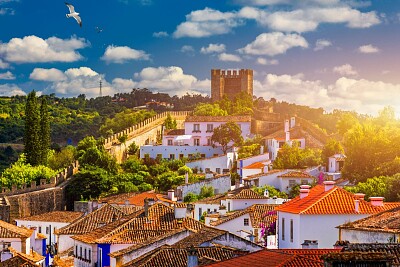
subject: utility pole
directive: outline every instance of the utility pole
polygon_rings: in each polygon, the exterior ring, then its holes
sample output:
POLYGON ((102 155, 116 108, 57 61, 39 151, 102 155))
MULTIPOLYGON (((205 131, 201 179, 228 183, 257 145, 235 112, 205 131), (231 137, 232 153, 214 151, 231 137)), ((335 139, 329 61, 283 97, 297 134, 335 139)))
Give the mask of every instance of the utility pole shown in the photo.
POLYGON ((100 77, 100 82, 99 83, 100 87, 100 91, 99 96, 102 97, 102 81, 100 77))

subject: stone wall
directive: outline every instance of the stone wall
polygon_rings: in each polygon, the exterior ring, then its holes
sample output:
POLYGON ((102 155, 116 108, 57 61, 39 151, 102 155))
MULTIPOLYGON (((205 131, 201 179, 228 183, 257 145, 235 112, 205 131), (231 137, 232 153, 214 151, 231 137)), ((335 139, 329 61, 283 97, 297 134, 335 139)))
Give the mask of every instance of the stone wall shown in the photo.
POLYGON ((212 186, 216 192, 214 193, 219 194, 221 194, 227 192, 231 189, 231 179, 230 175, 221 175, 223 176, 218 176, 216 177, 203 180, 196 183, 182 185, 177 187, 175 194, 178 198, 183 199, 190 192, 195 193, 193 194, 199 195, 203 186, 212 186))

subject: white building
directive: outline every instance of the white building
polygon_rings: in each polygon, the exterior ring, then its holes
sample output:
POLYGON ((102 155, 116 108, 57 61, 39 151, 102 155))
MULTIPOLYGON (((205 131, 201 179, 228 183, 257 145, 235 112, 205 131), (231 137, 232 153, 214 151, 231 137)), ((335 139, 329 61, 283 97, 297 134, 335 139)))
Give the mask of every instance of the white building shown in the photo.
POLYGON ((151 158, 174 159, 191 158, 196 157, 205 158, 216 157, 223 154, 222 148, 218 147, 213 148, 212 146, 184 146, 186 145, 178 146, 163 146, 145 145, 140 147, 140 158, 144 158, 147 154, 151 158))
POLYGON ((219 174, 225 173, 229 173, 233 165, 233 163, 237 157, 237 152, 228 152, 227 154, 213 157, 209 158, 194 160, 186 162, 186 164, 185 165, 193 169, 195 168, 201 172, 206 172, 204 173, 213 172, 219 174))
POLYGON ((295 126, 295 117, 291 117, 290 122, 288 118, 284 122, 284 127, 283 131, 279 131, 265 137, 266 143, 271 160, 274 161, 278 155, 278 151, 282 148, 285 143, 291 145, 294 141, 298 143, 300 149, 304 149, 306 144, 305 143, 305 135, 301 132, 300 127, 295 126))
POLYGON ((335 154, 330 157, 329 158, 328 165, 329 163, 328 169, 328 173, 340 173, 345 161, 346 156, 343 154, 335 154))
POLYGON ((240 176, 242 179, 241 183, 243 182, 243 178, 246 178, 247 176, 256 174, 266 172, 268 171, 268 167, 271 163, 269 156, 269 153, 264 153, 264 149, 263 145, 260 149, 260 155, 239 159, 237 161, 237 171, 240 176))
POLYGON ((275 169, 264 173, 254 174, 255 175, 250 175, 243 179, 243 183, 246 185, 251 186, 261 187, 267 185, 268 185, 272 186, 276 188, 280 188, 280 180, 278 176, 282 175, 290 171, 291 170, 275 169))
POLYGON ((303 185, 300 191, 300 195, 292 200, 276 208, 278 215, 278 244, 279 248, 288 248, 292 249, 303 248, 309 247, 308 245, 320 248, 332 248, 333 244, 338 240, 338 233, 336 227, 342 224, 358 220, 379 212, 386 208, 378 203, 370 203, 343 189, 335 186, 333 181, 325 181, 323 185, 318 185, 310 190, 308 185, 303 185))

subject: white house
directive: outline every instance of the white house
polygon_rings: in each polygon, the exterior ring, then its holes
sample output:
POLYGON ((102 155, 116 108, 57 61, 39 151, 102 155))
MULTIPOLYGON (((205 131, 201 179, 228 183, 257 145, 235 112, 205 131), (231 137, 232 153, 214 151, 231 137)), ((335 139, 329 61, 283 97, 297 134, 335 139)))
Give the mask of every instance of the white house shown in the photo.
POLYGON ((255 204, 267 204, 271 201, 269 201, 269 197, 262 195, 257 194, 257 193, 250 189, 244 189, 239 192, 239 193, 234 195, 228 193, 228 194, 226 198, 227 199, 221 200, 221 205, 225 206, 226 207, 228 212, 232 211, 241 210, 245 209, 255 204))
POLYGON ((276 158, 281 147, 286 143, 290 145, 295 141, 298 143, 300 148, 303 149, 305 148, 305 135, 301 132, 300 127, 295 126, 295 117, 290 118, 284 121, 284 127, 283 131, 279 131, 265 137, 266 143, 271 160, 274 161, 276 158))
POLYGON ((342 168, 343 168, 346 157, 344 154, 334 154, 328 158, 328 175, 337 176, 339 176, 336 174, 340 174, 342 168))
POLYGON ((292 187, 301 184, 299 185, 304 185, 311 184, 315 181, 315 177, 305 172, 301 171, 290 171, 283 174, 278 175, 277 177, 279 181, 279 186, 276 188, 284 192, 289 193, 292 187))
POLYGON ((140 158, 144 158, 147 154, 150 158, 172 159, 171 160, 175 159, 190 158, 200 156, 200 158, 209 158, 218 156, 223 155, 223 151, 220 147, 204 146, 187 146, 183 145, 169 146, 160 145, 160 146, 149 145, 145 145, 140 147, 140 158))
POLYGON ((228 152, 227 154, 203 159, 199 159, 186 162, 185 165, 193 169, 195 169, 195 168, 201 172, 206 172, 204 173, 213 172, 219 174, 225 173, 229 173, 233 165, 233 163, 237 157, 237 152, 228 152))
MULTIPOLYGON (((339 241, 348 241, 351 243, 400 243, 400 202, 392 203, 392 205, 396 206, 395 208, 378 213, 357 221, 342 224, 337 227, 339 230, 339 241)), ((386 206, 391 204, 385 203, 386 206)))
POLYGON ((270 170, 267 172, 251 175, 250 175, 243 179, 243 183, 246 185, 251 186, 261 187, 266 185, 270 185, 276 188, 280 188, 280 180, 278 176, 286 173, 290 171, 289 170, 277 169, 272 169, 274 170, 270 170))
POLYGON ((237 161, 237 171, 240 176, 242 180, 241 183, 243 182, 243 178, 245 178, 250 175, 267 172, 268 170, 268 166, 269 166, 271 162, 269 157, 269 153, 264 153, 264 149, 263 145, 260 149, 260 155, 253 156, 245 158, 239 159, 237 161))
POLYGON ((303 248, 311 246, 321 248, 331 248, 338 238, 336 227, 345 223, 358 220, 379 212, 385 208, 383 202, 374 202, 370 203, 347 191, 334 185, 334 181, 325 181, 323 185, 317 185, 311 189, 306 185, 301 186, 300 195, 292 200, 276 208, 278 215, 278 244, 279 248, 303 248))
MULTIPOLYGON (((248 208, 230 213, 217 217, 210 218, 206 220, 206 224, 210 223, 209 224, 214 227, 218 229, 224 230, 232 233, 240 235, 242 237, 261 245, 265 245, 265 241, 263 237, 266 228, 276 221, 276 214, 274 211, 277 205, 265 204, 255 204, 248 207, 248 208)), ((272 242, 266 247, 271 248, 276 248, 276 242, 272 242)), ((274 241, 275 237, 272 238, 274 241)))

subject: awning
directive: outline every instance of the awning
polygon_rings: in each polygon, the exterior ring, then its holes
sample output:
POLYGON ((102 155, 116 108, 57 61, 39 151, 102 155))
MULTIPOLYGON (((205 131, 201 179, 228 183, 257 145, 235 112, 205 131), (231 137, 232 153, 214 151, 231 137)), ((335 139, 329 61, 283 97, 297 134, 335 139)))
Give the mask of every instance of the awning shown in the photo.
POLYGON ((174 140, 176 141, 183 140, 190 140, 192 137, 192 135, 181 135, 177 136, 174 140))

